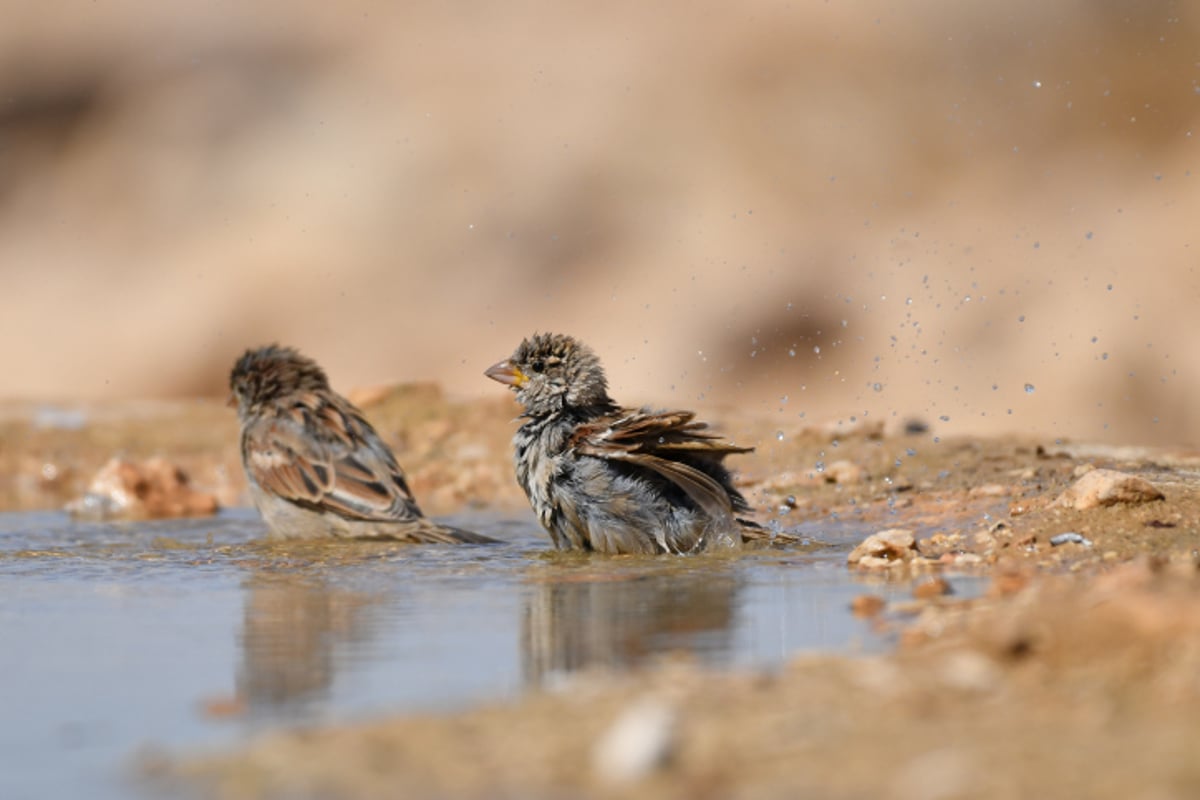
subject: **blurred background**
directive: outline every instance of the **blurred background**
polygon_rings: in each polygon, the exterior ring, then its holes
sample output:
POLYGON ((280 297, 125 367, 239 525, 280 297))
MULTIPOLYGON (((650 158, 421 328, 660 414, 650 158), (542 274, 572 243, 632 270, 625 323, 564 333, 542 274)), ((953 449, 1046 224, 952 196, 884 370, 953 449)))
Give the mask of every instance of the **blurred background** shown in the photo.
POLYGON ((0 36, 0 335, 8 398, 130 398, 224 395, 227 370, 244 347, 275 341, 296 345, 325 364, 337 388, 413 380, 436 380, 456 399, 503 393, 480 373, 534 330, 571 331, 601 353, 618 400, 705 408, 729 403, 778 416, 781 424, 920 416, 942 434, 1015 431, 1119 442, 1187 444, 1200 441, 1197 323, 1200 199, 1200 6, 1162 0, 831 2, 490 2, 28 3, 4 1, 0 36))

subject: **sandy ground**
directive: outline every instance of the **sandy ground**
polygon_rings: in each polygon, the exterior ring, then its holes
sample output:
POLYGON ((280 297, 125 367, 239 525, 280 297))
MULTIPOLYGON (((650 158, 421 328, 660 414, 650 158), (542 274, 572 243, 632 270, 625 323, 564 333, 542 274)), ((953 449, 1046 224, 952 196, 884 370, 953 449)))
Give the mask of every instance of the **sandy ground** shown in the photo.
MULTIPOLYGON (((153 781, 177 788, 180 782, 222 798, 291 797, 846 797, 920 798, 1066 796, 1172 798, 1200 793, 1200 742, 1193 733, 1200 708, 1200 455, 1007 438, 938 440, 931 434, 856 422, 782 430, 760 415, 731 412, 708 416, 758 451, 740 462, 742 480, 766 519, 788 525, 852 514, 882 529, 914 530, 916 542, 859 567, 879 580, 913 585, 913 600, 888 604, 865 589, 854 608, 899 638, 896 652, 879 657, 803 656, 775 674, 711 672, 675 657, 628 674, 587 672, 552 690, 450 715, 401 716, 365 725, 337 726, 269 735, 241 751, 200 757, 178 754, 148 756, 142 766, 153 781), (1071 485, 1105 468, 1143 477, 1163 498, 1080 510, 1055 501, 1071 485), (991 579, 984 596, 969 600, 943 594, 937 576, 946 569, 975 572, 991 579), (1086 542, 1051 543, 1060 534, 1079 534, 1086 542)), ((235 504, 243 492, 232 412, 214 403, 3 408, 5 508, 52 507, 82 491, 92 473, 117 450, 133 459, 166 454, 190 474, 193 486, 235 504)), ((378 427, 396 444, 427 511, 438 514, 469 506, 504 509, 524 504, 511 479, 507 445, 516 408, 510 401, 447 403, 435 387, 422 385, 355 392, 378 427)))

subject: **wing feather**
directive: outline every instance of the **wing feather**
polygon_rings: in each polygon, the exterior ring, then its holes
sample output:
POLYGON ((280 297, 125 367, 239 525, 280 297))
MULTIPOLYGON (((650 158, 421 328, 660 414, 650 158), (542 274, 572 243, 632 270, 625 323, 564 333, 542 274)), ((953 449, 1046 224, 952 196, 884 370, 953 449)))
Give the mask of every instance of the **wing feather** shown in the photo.
POLYGON ((749 452, 754 448, 738 446, 707 430, 706 423, 694 421, 694 413, 685 411, 650 412, 628 411, 615 419, 609 418, 579 426, 570 443, 578 453, 634 464, 650 470, 675 484, 709 515, 718 519, 731 516, 734 510, 743 510, 744 501, 731 495, 730 490, 710 474, 688 462, 710 460, 719 463, 726 455, 749 452))
POLYGON ((391 452, 367 421, 351 409, 336 408, 333 403, 323 402, 311 405, 297 404, 284 415, 247 427, 246 468, 259 485, 286 500, 307 508, 331 512, 350 520, 389 522, 411 521, 422 517, 402 471, 391 452))

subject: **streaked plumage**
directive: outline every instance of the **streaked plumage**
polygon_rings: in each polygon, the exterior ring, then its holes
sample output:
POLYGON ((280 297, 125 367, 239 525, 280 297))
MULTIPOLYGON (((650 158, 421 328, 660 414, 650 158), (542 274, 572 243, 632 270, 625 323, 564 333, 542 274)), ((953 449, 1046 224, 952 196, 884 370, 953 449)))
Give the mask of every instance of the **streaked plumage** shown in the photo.
POLYGON ((769 537, 769 532, 737 515, 752 511, 722 462, 727 455, 750 452, 753 448, 737 446, 708 431, 692 412, 624 409, 609 397, 603 368, 591 349, 568 335, 537 334, 521 343, 512 356, 486 370, 486 376, 510 386, 525 409, 523 421, 514 438, 514 461, 518 481, 557 548, 591 550, 607 553, 687 553, 769 537))
POLYGON ((356 407, 331 389, 325 373, 315 362, 290 348, 273 345, 245 352, 232 369, 230 384, 242 427, 241 456, 254 501, 275 538, 376 538, 428 543, 489 542, 487 537, 437 524, 423 517, 393 453, 356 407))

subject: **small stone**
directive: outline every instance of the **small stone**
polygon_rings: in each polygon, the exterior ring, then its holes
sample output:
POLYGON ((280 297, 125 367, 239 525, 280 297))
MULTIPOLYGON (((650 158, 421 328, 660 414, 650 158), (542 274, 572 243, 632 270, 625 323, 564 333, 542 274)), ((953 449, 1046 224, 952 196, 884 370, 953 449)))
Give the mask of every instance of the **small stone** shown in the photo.
POLYGON ((862 481, 863 475, 863 469, 849 460, 837 460, 828 465, 825 472, 825 479, 827 483, 835 483, 844 485, 851 484, 856 484, 862 481))
POLYGON ((1164 499, 1165 495, 1155 486, 1143 478, 1114 470, 1102 469, 1094 469, 1085 474, 1055 500, 1053 505, 1082 510, 1121 503, 1134 504, 1164 499))
POLYGON ((888 529, 871 535, 856 547, 848 556, 848 563, 867 566, 861 562, 868 557, 889 562, 897 562, 913 558, 917 553, 913 532, 905 529, 888 529))
POLYGON ((851 603, 851 611, 854 616, 860 618, 870 618, 878 615, 886 606, 886 601, 878 595, 864 594, 854 597, 851 603))
POLYGON ((627 707, 600 737, 595 746, 592 756, 593 769, 598 777, 609 783, 627 783, 643 778, 666 764, 676 746, 676 714, 669 706, 655 699, 645 699, 627 707))
POLYGON ((115 518, 146 519, 211 515, 217 511, 218 505, 214 495, 192 489, 183 470, 162 458, 155 458, 142 462, 133 462, 114 457, 103 466, 94 478, 85 495, 68 503, 65 510, 76 516, 104 519, 115 518))
POLYGON ((1066 532, 1054 536, 1049 539, 1050 544, 1056 547, 1067 543, 1078 544, 1086 547, 1090 547, 1093 545, 1092 541, 1076 532, 1066 532))
POLYGON ((914 586, 912 593, 914 598, 921 600, 928 600, 948 595, 953 593, 951 585, 945 578, 939 577, 933 577, 920 582, 914 586))
POLYGON ((1004 496, 1009 493, 1009 488, 1001 484, 993 483, 972 487, 967 494, 972 497, 995 497, 1004 496))

